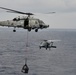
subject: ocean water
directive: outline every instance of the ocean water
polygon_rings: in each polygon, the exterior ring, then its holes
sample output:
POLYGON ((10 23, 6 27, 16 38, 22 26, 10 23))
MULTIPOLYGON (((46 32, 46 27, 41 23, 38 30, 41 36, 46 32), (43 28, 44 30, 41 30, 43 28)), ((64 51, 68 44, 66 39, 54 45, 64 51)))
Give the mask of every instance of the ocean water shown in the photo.
POLYGON ((21 72, 21 70, 25 62, 26 57, 27 59, 27 64, 29 67, 29 71, 28 75, 76 75, 76 30, 58 29, 49 29, 39 30, 39 32, 37 32, 37 33, 33 31, 29 32, 28 33, 28 40, 27 37, 27 31, 23 29, 17 29, 17 32, 15 33, 12 32, 13 28, 0 28, 0 75, 25 75, 25 74, 21 72), (58 42, 54 42, 54 45, 58 46, 57 47, 57 48, 49 50, 48 48, 48 50, 42 49, 44 48, 40 49, 39 50, 39 45, 42 39, 43 41, 44 39, 49 40, 61 40, 58 42), (27 41, 29 47, 26 47, 27 41))

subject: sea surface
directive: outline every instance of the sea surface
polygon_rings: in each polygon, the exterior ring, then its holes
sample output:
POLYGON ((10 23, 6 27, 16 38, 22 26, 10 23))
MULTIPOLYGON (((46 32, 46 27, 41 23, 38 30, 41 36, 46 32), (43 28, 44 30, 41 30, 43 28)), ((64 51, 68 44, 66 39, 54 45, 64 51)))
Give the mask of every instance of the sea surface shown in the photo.
POLYGON ((40 30, 36 33, 35 31, 34 33, 34 30, 30 32, 25 31, 27 30, 21 29, 17 29, 17 32, 16 33, 12 32, 13 28, 0 28, 0 75, 25 75, 27 74, 22 73, 21 70, 24 64, 25 64, 26 58, 27 60, 27 64, 29 68, 29 71, 27 75, 72 75, 76 75, 76 30, 74 29, 46 29, 40 30), (54 49, 54 48, 50 50, 49 49, 47 50, 43 48, 41 49, 39 49, 39 45, 42 40, 61 40, 57 42, 54 42, 54 45, 58 47, 54 49), (25 46, 28 45, 28 47, 25 46))

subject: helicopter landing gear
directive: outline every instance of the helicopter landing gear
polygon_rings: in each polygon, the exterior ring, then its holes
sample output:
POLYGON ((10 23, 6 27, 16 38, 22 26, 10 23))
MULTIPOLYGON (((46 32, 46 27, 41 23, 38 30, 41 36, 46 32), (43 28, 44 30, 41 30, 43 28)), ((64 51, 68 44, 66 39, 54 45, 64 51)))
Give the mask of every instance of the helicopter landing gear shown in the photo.
POLYGON ((16 32, 16 30, 13 30, 13 32, 16 32))
POLYGON ((35 29, 35 32, 38 32, 38 29, 35 29))
POLYGON ((13 32, 16 32, 15 26, 13 32))

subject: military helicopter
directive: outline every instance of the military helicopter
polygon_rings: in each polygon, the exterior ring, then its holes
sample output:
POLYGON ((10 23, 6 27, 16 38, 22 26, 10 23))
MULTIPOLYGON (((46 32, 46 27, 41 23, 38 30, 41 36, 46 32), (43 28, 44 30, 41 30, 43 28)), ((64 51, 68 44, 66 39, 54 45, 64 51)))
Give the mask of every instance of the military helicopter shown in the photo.
POLYGON ((53 42, 59 41, 61 40, 44 40, 40 43, 39 48, 42 49, 40 48, 45 48, 47 51, 48 47, 50 51, 51 48, 58 48, 52 44, 55 43, 53 42))
MULTIPOLYGON (((18 25, 11 23, 13 24, 8 25, 10 24, 6 25, 4 25, 0 24, 0 26, 3 26, 14 27, 13 33, 14 32, 16 32, 15 28, 17 27, 27 29, 29 32, 33 29, 35 29, 35 32, 38 32, 38 29, 42 29, 47 28, 50 26, 46 24, 41 20, 30 16, 35 14, 31 13, 26 13, 14 10, 2 7, 0 7, 1 9, 8 10, 7 12, 16 13, 27 15, 27 18, 26 16, 24 17, 20 17, 22 18, 18 17, 13 19, 13 21, 18 22, 19 21, 23 21, 23 24, 16 24, 18 25)), ((55 12, 50 12, 53 13, 55 12)))

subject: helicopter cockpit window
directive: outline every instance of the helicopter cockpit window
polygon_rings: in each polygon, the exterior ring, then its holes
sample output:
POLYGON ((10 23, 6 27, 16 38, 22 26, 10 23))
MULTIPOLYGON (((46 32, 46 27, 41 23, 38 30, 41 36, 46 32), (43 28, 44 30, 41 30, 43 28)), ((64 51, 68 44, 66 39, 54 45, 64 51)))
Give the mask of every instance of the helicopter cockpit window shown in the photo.
POLYGON ((45 23, 41 20, 39 20, 40 25, 41 24, 43 24, 45 23))

